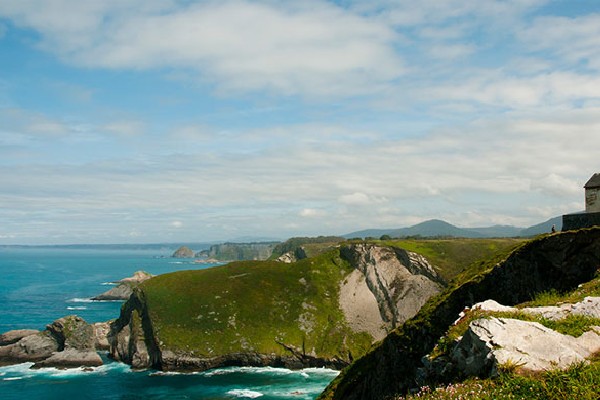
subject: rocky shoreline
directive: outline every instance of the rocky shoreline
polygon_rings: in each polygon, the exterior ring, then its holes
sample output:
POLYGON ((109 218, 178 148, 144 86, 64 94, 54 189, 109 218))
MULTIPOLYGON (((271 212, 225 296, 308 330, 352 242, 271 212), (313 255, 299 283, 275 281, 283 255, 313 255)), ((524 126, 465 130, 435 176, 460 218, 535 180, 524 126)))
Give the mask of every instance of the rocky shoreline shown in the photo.
POLYGON ((70 315, 59 319, 47 325, 45 330, 41 331, 33 330, 13 330, 0 335, 0 366, 29 362, 34 362, 33 368, 53 367, 60 368, 87 367, 95 367, 104 364, 97 351, 108 351, 107 333, 109 329, 109 322, 90 324, 80 317, 75 315, 70 315))

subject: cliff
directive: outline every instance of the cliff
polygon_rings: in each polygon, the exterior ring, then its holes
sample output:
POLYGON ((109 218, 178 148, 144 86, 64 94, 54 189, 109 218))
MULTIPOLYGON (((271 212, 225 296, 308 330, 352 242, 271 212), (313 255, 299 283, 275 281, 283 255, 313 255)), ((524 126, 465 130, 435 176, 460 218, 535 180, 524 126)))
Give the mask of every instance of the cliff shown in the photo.
POLYGON ((196 254, 196 257, 201 257, 213 259, 221 261, 261 260, 265 260, 270 257, 275 247, 279 242, 265 242, 263 243, 226 243, 213 245, 207 250, 202 251, 196 254))
POLYGON ((123 307, 119 319, 113 323, 109 337, 112 357, 130 364, 136 368, 154 368, 162 370, 203 370, 230 365, 281 366, 290 368, 321 367, 341 368, 366 352, 373 342, 415 314, 426 299, 441 290, 442 281, 427 260, 413 253, 373 244, 363 244, 334 249, 315 257, 288 264, 271 261, 255 262, 237 262, 205 270, 176 272, 155 277, 141 284, 123 307), (368 316, 364 317, 363 310, 369 310, 368 316))
POLYGON ((391 333, 366 354, 341 373, 318 399, 384 399, 408 391, 418 385, 417 373, 422 366, 422 358, 430 352, 464 307, 488 299, 493 299, 504 304, 513 305, 532 299, 533 294, 553 289, 561 292, 574 289, 580 284, 591 280, 600 266, 600 228, 550 235, 527 243, 517 249, 504 259, 476 267, 484 273, 473 274, 467 271, 461 276, 443 293, 433 298, 424 305, 416 316, 391 333))

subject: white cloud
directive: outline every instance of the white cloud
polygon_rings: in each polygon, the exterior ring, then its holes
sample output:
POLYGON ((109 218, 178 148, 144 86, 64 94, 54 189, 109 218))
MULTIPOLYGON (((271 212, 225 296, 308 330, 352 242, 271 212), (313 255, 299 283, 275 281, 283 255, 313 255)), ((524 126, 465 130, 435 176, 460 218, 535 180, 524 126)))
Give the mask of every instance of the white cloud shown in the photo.
POLYGON ((138 8, 139 1, 96 3, 62 1, 44 2, 43 8, 38 2, 26 1, 0 6, 0 13, 13 18, 19 25, 35 29, 42 33, 42 47, 61 56, 64 60, 86 66, 129 69, 173 67, 196 71, 200 78, 216 84, 218 90, 231 92, 263 90, 286 94, 322 95, 359 94, 372 91, 379 85, 403 74, 402 62, 391 46, 397 34, 386 26, 326 2, 316 1, 296 3, 251 2, 240 0, 194 3, 179 7, 169 6, 170 2, 155 2, 138 8))
POLYGON ((314 218, 315 217, 323 217, 327 215, 326 211, 324 210, 317 209, 311 208, 305 208, 300 211, 299 215, 302 217, 314 218))
POLYGON ((170 225, 174 228, 177 229, 181 229, 183 226, 184 225, 182 221, 176 220, 174 221, 172 221, 170 225))
POLYGON ((521 39, 536 50, 547 51, 556 55, 567 61, 569 66, 575 66, 580 62, 591 68, 600 69, 600 12, 594 14, 576 17, 559 17, 555 16, 538 18, 529 26, 523 29, 520 33, 521 39))

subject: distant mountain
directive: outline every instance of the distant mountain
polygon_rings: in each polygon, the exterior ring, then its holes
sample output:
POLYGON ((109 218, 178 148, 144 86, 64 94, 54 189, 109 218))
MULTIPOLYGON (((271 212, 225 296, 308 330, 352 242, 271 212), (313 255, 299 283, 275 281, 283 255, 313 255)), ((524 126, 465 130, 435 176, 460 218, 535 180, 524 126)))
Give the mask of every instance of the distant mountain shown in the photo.
POLYGON ((347 239, 361 237, 359 238, 371 237, 378 238, 385 234, 394 237, 420 236, 427 237, 453 237, 476 238, 509 237, 528 237, 550 232, 553 224, 558 232, 562 227, 562 216, 558 216, 541 223, 528 228, 516 227, 508 225, 495 225, 490 227, 470 228, 461 228, 442 220, 434 219, 422 222, 407 228, 393 229, 370 229, 352 232, 341 236, 347 239))
POLYGON ((491 227, 471 228, 464 228, 464 230, 475 232, 483 237, 515 237, 521 235, 522 228, 508 225, 495 225, 491 227))
POLYGON ((558 216, 550 219, 546 221, 532 226, 521 231, 520 236, 526 237, 539 235, 539 234, 551 232, 552 226, 554 225, 556 230, 559 231, 562 229, 562 216, 558 216))

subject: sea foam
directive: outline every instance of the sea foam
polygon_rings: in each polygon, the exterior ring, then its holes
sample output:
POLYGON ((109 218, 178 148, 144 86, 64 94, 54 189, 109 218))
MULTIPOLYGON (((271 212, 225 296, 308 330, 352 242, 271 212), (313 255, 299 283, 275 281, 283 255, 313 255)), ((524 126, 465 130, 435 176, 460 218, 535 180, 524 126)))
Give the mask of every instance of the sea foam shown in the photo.
POLYGON ((235 397, 242 398, 257 398, 263 396, 263 394, 259 392, 254 391, 247 389, 233 389, 229 391, 228 390, 227 394, 235 397))

